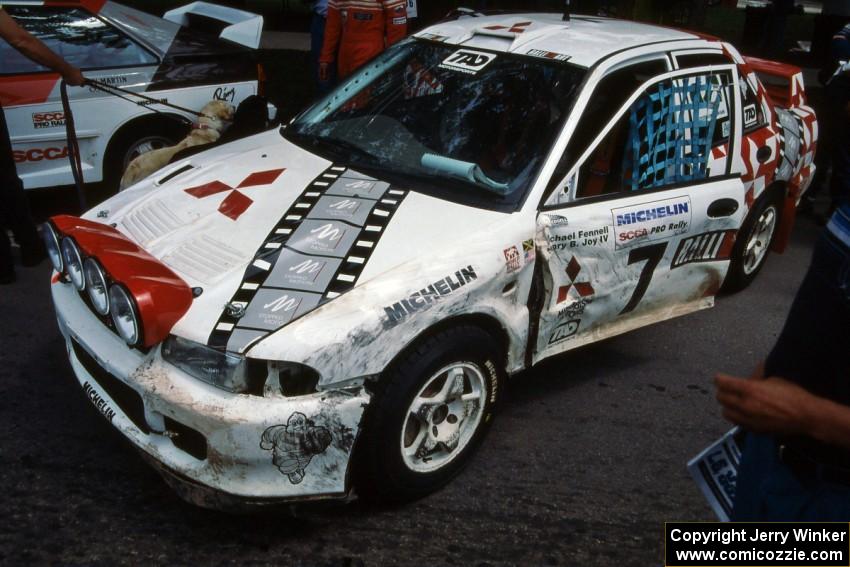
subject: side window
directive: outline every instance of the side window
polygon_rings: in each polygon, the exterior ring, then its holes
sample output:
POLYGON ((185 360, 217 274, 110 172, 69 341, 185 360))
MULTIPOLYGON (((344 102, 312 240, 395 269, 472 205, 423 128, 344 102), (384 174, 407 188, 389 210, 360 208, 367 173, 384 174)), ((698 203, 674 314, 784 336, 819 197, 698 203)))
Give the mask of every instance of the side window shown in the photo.
POLYGON ((745 132, 765 126, 767 122, 764 114, 764 110, 758 98, 757 93, 749 83, 746 76, 739 75, 739 83, 741 91, 743 130, 745 132))
MULTIPOLYGON (((72 64, 84 70, 111 67, 146 65, 156 64, 156 58, 121 32, 84 10, 77 8, 32 6, 5 6, 5 10, 25 29, 40 39, 51 49, 72 64)), ((48 71, 47 69, 27 59, 4 41, 0 39, 0 74, 16 74, 48 71)))
POLYGON ((667 60, 658 58, 630 65, 616 70, 604 76, 596 85, 577 125, 569 141, 566 149, 553 175, 546 194, 553 191, 599 133, 634 92, 644 83, 653 77, 668 72, 667 60))
POLYGON ((709 168, 712 148, 726 142, 729 133, 723 131, 722 122, 729 123, 729 109, 731 76, 728 70, 662 80, 647 88, 617 120, 579 168, 576 192, 578 199, 619 192, 653 189, 675 184, 705 179, 713 175, 709 168))
MULTIPOLYGON (((739 83, 741 91, 743 130, 748 130, 764 126, 766 122, 763 109, 758 100, 757 94, 744 76, 739 76, 739 83)), ((687 53, 674 55, 679 68, 688 68, 712 65, 723 65, 734 64, 735 62, 722 53, 687 53)))

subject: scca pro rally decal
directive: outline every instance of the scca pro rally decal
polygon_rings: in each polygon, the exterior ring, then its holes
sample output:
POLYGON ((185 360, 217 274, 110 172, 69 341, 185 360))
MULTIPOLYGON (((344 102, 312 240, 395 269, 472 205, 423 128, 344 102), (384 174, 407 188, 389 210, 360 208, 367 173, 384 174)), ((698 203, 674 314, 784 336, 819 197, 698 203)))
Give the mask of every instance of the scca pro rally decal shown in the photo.
POLYGON ((727 260, 731 257, 731 253, 737 231, 730 230, 728 231, 713 231, 693 236, 682 240, 679 245, 672 261, 672 268, 676 268, 690 263, 727 260))
POLYGON ((644 242, 666 238, 687 232, 691 223, 691 202, 689 196, 673 198, 613 209, 612 214, 614 223, 615 243, 617 248, 625 247, 637 242, 644 242))
POLYGON ((353 288, 385 229, 408 192, 393 188, 387 183, 342 167, 332 166, 313 181, 272 229, 245 274, 239 288, 225 308, 209 338, 208 344, 216 348, 242 353, 253 344, 324 303, 353 288))
POLYGON ((32 113, 32 121, 34 129, 42 129, 65 126, 65 112, 57 111, 55 112, 46 112, 32 113))
POLYGON ((440 68, 453 70, 468 74, 475 75, 495 60, 496 55, 492 53, 468 49, 459 49, 444 60, 439 66, 440 68))

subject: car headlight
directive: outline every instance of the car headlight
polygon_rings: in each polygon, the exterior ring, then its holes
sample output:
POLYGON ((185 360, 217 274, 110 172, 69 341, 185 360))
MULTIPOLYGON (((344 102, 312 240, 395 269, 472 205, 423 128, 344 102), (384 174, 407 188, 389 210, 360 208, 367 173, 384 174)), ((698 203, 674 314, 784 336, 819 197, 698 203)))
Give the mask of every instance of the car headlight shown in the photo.
POLYGON ((109 300, 111 318, 119 334, 129 345, 133 346, 139 343, 141 338, 141 328, 137 309, 134 301, 127 290, 121 284, 113 284, 109 289, 109 300))
POLYGON ((45 247, 53 267, 56 272, 62 273, 63 269, 62 250, 61 252, 59 235, 51 223, 47 222, 42 225, 42 237, 44 241, 45 247))
POLYGON ((101 315, 108 314, 110 305, 109 296, 109 291, 105 272, 98 262, 93 258, 87 258, 84 263, 84 271, 87 293, 96 312, 101 315))
POLYGON ((217 350, 202 344, 171 335, 163 343, 161 351, 163 359, 192 376, 213 386, 235 393, 257 393, 262 390, 262 385, 267 373, 265 361, 248 361, 242 356, 217 350))
POLYGON ((61 242, 62 258, 69 277, 76 288, 81 291, 85 288, 85 278, 83 272, 82 256, 76 243, 71 237, 64 237, 61 242))
POLYGON ((281 395, 288 397, 308 395, 316 392, 320 376, 316 370, 308 366, 298 363, 282 361, 271 363, 271 369, 264 388, 264 394, 272 396, 281 395))

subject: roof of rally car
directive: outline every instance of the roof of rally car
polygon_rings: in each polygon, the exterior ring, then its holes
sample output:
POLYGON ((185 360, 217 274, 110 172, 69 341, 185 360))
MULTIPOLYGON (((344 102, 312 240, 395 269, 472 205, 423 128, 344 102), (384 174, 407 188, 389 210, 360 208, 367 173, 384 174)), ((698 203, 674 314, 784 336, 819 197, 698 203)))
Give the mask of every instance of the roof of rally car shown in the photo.
POLYGON ((587 67, 615 52, 657 42, 693 39, 698 40, 705 37, 686 31, 623 20, 592 16, 573 15, 569 21, 564 21, 561 14, 547 13, 527 13, 523 14, 503 14, 461 18, 436 24, 419 32, 414 36, 449 43, 519 54, 527 54, 531 51, 539 55, 559 59, 567 58, 572 63, 587 67))

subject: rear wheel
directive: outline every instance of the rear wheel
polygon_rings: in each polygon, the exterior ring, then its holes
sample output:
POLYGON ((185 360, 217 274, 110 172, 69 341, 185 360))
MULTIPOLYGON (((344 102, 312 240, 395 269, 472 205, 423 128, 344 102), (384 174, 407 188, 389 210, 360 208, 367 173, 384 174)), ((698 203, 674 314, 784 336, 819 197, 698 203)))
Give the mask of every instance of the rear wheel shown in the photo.
POLYGON ((462 326, 435 334, 407 353, 389 369, 377 387, 364 422, 364 432, 357 450, 358 488, 365 496, 388 501, 403 501, 423 496, 439 488, 460 472, 482 440, 489 426, 502 393, 503 373, 500 354, 491 335, 476 327, 462 326))
POLYGON ((775 196, 766 194, 758 201, 749 214, 741 228, 733 248, 730 267, 724 285, 724 290, 731 292, 739 291, 750 285, 764 265, 769 254, 770 247, 775 236, 779 220, 779 201, 775 196))

